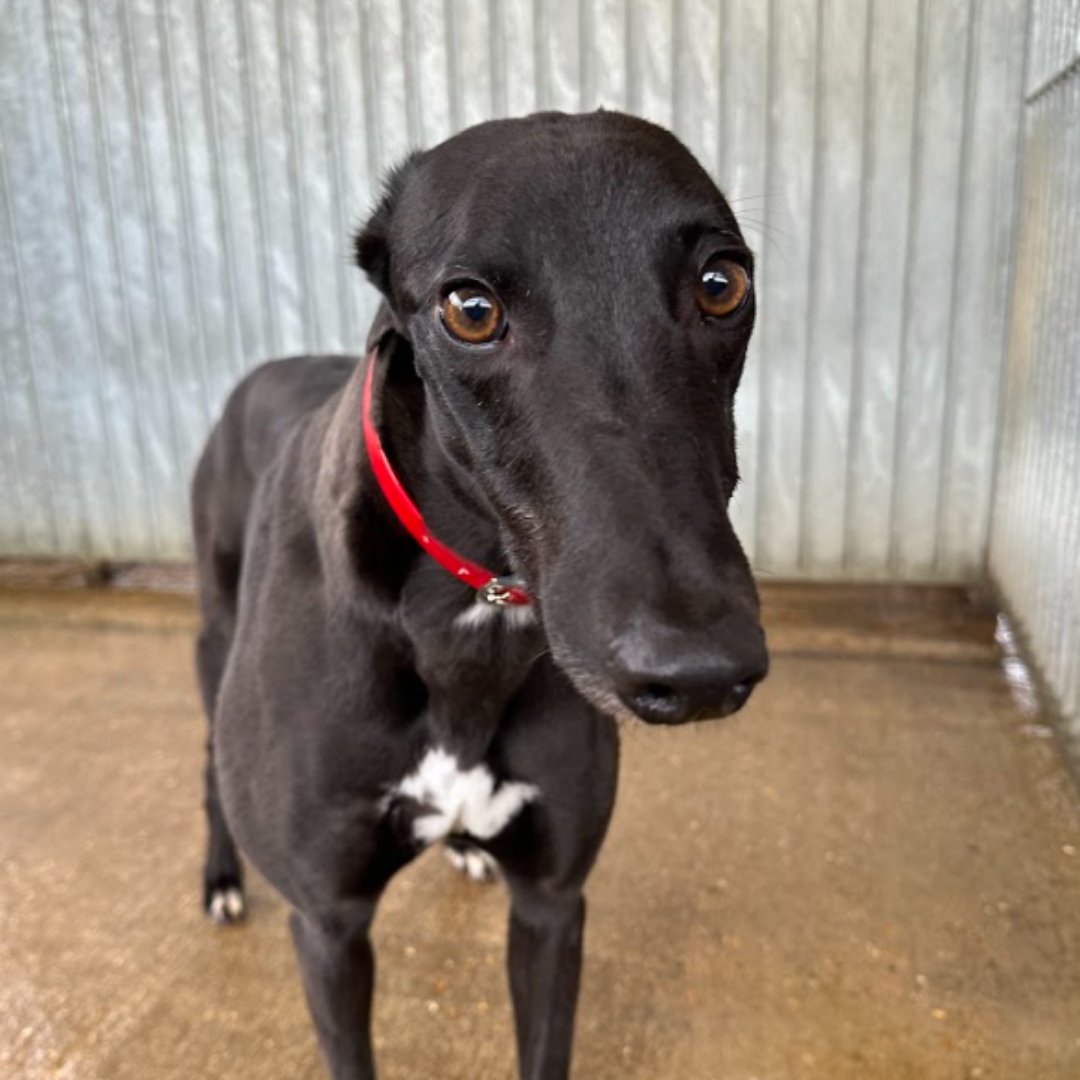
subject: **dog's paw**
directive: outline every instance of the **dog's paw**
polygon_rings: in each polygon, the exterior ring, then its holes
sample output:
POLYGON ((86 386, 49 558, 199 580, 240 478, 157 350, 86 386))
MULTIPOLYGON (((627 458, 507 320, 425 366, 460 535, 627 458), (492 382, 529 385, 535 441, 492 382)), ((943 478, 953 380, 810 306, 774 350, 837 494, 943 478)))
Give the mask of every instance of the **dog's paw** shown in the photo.
POLYGON ((498 874, 497 864, 494 858, 485 851, 477 847, 469 846, 456 847, 447 845, 443 848, 445 856, 453 867, 473 881, 486 883, 494 881, 498 874))
POLYGON ((209 889, 205 901, 205 913, 215 922, 221 925, 235 924, 242 921, 246 915, 246 904, 242 887, 235 885, 222 885, 209 889))

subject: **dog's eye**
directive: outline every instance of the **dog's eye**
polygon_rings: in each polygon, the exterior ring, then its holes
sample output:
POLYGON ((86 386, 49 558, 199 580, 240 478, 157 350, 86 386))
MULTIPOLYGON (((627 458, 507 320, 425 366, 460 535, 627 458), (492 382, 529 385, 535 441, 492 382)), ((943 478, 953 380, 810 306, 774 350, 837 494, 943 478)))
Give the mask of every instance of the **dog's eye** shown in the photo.
POLYGON ((709 262, 703 271, 696 290, 696 300, 699 310, 706 316, 717 318, 731 315, 741 307, 749 291, 750 283, 748 274, 741 266, 730 260, 719 258, 709 262))
POLYGON ((444 296, 441 308, 441 314, 444 325, 455 338, 467 344, 483 344, 491 342, 500 337, 506 328, 502 305, 491 293, 479 286, 463 285, 455 287, 444 296))

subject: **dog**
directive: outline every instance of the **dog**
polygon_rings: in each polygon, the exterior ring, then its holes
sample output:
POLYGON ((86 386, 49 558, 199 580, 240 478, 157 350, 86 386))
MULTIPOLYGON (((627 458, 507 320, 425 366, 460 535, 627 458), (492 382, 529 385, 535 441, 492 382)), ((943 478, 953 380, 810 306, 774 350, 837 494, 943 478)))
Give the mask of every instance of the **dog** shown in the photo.
POLYGON ((376 1074, 369 1029, 374 960, 368 932, 380 894, 393 875, 429 845, 445 841, 456 861, 479 876, 496 864, 510 894, 508 964, 520 1073, 523 1080, 561 1080, 569 1075, 585 916, 584 884, 605 836, 616 793, 619 719, 669 725, 734 713, 766 673, 768 659, 755 584, 727 511, 737 480, 733 404, 754 322, 753 259, 728 203, 688 150, 668 131, 632 116, 602 110, 588 115, 544 114, 480 123, 392 171, 378 206, 354 239, 357 262, 383 298, 362 357, 306 357, 266 362, 234 389, 198 463, 191 490, 201 619, 195 657, 210 734, 205 781, 209 838, 204 880, 204 908, 220 922, 244 916, 242 851, 291 906, 290 927, 318 1040, 333 1080, 371 1080, 376 1074))

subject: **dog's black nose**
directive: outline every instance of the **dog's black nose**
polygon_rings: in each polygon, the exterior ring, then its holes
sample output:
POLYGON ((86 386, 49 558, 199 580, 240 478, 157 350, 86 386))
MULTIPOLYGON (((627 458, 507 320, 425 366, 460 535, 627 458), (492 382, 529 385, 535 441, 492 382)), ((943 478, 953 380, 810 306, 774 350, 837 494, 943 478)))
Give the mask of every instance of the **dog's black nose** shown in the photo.
POLYGON ((635 715, 652 724, 677 724, 696 719, 716 718, 730 715, 743 706, 768 670, 768 656, 761 627, 749 617, 726 619, 716 635, 685 638, 666 627, 651 633, 640 623, 615 642, 609 669, 619 698, 635 715))

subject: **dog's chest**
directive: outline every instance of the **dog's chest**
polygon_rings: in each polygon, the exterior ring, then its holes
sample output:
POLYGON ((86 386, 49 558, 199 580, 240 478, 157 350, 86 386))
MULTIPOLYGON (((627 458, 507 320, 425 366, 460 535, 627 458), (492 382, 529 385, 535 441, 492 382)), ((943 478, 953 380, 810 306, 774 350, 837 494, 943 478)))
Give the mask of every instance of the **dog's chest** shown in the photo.
POLYGON ((498 781, 489 768, 483 763, 464 769, 453 754, 438 746, 427 750, 415 769, 397 783, 391 793, 392 797, 410 800, 418 806, 412 825, 415 840, 428 845, 454 834, 465 834, 480 840, 490 840, 503 831, 521 812, 525 806, 539 797, 539 790, 534 785, 517 781, 498 781))

